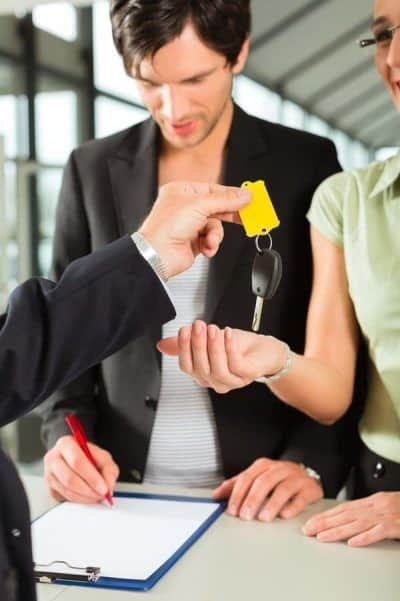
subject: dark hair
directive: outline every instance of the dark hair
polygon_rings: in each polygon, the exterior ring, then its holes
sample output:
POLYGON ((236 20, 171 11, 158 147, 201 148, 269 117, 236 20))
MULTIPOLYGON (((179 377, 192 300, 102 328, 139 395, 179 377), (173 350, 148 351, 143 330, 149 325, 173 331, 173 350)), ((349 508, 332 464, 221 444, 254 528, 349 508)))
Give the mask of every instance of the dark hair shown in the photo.
POLYGON ((225 56, 228 63, 234 65, 244 42, 249 35, 251 23, 250 10, 250 0, 111 0, 110 5, 113 39, 118 52, 123 58, 126 71, 130 72, 134 64, 138 64, 147 56, 154 56, 159 49, 180 35, 189 19, 200 38, 208 47, 225 56))

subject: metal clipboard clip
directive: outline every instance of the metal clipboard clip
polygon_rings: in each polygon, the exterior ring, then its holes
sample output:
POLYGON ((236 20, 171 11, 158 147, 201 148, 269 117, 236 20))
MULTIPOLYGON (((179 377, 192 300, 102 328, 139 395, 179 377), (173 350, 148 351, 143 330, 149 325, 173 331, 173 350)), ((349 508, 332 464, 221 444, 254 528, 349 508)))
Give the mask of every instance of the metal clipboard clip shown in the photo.
POLYGON ((74 566, 63 560, 56 560, 46 564, 35 563, 34 568, 34 573, 36 581, 42 583, 52 583, 56 580, 62 580, 88 582, 96 583, 100 576, 100 568, 91 566, 84 567, 74 566), (60 564, 68 568, 66 571, 58 567, 60 564))

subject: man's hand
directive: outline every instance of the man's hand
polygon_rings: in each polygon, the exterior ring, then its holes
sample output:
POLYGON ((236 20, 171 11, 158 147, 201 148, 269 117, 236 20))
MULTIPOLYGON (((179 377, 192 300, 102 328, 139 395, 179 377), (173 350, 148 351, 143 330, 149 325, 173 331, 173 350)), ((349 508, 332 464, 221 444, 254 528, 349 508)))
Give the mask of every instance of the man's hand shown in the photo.
POLYGON ((303 467, 292 462, 260 458, 249 467, 238 475, 222 483, 213 493, 214 498, 219 499, 229 498, 228 509, 229 514, 247 520, 257 519, 261 521, 271 522, 278 516, 285 519, 294 517, 302 511, 309 505, 323 498, 323 491, 321 485, 314 479, 308 476, 303 467))
POLYGON ((88 504, 101 502, 109 491, 112 495, 119 473, 119 469, 108 452, 93 444, 89 443, 89 447, 98 467, 98 470, 93 466, 72 436, 67 435, 60 438, 52 449, 47 452, 44 458, 44 475, 50 494, 57 500, 67 500, 75 502, 88 504))
POLYGON ((363 547, 387 539, 400 539, 400 492, 380 492, 359 500, 343 503, 308 520, 302 529, 307 536, 314 536, 321 542, 347 541, 351 547, 363 547))
POLYGON ((248 191, 237 188, 201 183, 193 183, 178 182, 166 184, 162 187, 151 212, 143 224, 139 231, 160 255, 167 272, 167 277, 171 277, 189 268, 197 255, 201 253, 210 258, 215 255, 223 238, 223 229, 220 219, 227 221, 241 223, 237 211, 250 202, 251 196, 248 191))
POLYGON ((180 329, 178 336, 161 340, 157 345, 158 349, 165 354, 179 356, 180 369, 195 379, 201 386, 211 388, 222 394, 234 389, 246 386, 261 376, 277 373, 283 366, 285 362, 285 352, 283 344, 275 338, 245 331, 227 328, 221 330, 215 325, 207 325, 203 322, 198 320, 191 326, 186 326, 180 329))

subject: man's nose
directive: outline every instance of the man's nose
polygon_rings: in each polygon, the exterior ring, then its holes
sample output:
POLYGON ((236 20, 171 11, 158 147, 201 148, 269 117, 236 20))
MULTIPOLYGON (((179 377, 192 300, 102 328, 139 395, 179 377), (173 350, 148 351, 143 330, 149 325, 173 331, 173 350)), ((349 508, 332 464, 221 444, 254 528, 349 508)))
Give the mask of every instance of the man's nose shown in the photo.
POLYGON ((393 38, 392 38, 387 58, 387 63, 390 68, 395 69, 393 68, 400 69, 400 29, 396 29, 393 33, 393 38))
POLYGON ((178 123, 186 117, 190 112, 190 104, 183 90, 170 86, 166 86, 162 92, 162 112, 165 118, 166 118, 173 123, 178 123))

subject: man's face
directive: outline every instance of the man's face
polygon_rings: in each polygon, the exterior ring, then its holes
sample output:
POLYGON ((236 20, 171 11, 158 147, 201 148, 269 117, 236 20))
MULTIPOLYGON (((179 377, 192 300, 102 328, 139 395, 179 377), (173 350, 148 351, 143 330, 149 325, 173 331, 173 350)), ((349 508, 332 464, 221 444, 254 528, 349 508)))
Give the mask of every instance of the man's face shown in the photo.
POLYGON ((189 22, 180 36, 164 46, 151 58, 144 59, 140 64, 138 73, 135 65, 132 70, 132 76, 136 79, 139 93, 145 106, 159 126, 166 141, 172 146, 179 149, 195 147, 207 138, 222 118, 230 103, 233 75, 241 71, 247 56, 247 44, 245 44, 235 66, 231 68, 224 56, 207 47, 200 39, 189 22))
MULTIPOLYGON (((395 105, 400 111, 400 28, 393 33, 393 40, 376 44, 375 61, 376 66, 381 77, 389 91, 395 105)), ((373 34, 377 34, 382 30, 400 24, 400 0, 376 0, 374 8, 374 22, 372 28, 373 34)))

